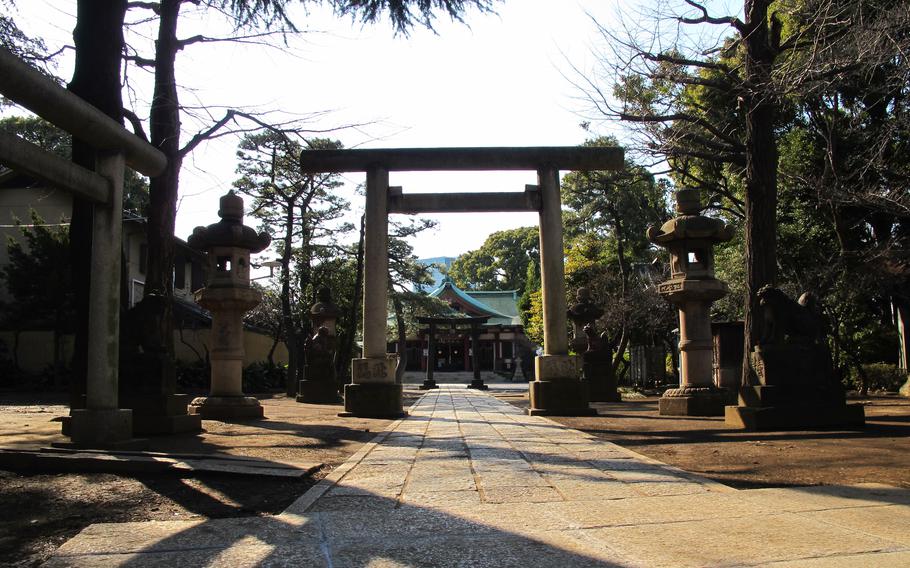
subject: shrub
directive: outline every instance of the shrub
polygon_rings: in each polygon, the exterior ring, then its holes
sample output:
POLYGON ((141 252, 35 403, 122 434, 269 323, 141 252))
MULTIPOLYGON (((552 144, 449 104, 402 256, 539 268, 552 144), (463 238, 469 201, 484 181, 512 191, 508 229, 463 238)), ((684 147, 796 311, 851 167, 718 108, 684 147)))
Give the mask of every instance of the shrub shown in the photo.
MULTIPOLYGON (((266 362, 255 362, 243 369, 242 382, 242 388, 245 393, 265 392, 274 389, 285 389, 286 365, 275 365, 271 366, 266 362)), ((207 390, 210 385, 210 366, 202 361, 186 362, 176 361, 176 371, 178 388, 188 391, 199 390, 207 390)))
POLYGON ((251 364, 243 370, 243 389, 245 393, 265 392, 274 389, 285 389, 286 371, 286 366, 281 364, 277 365, 271 365, 266 361, 259 361, 251 364))
POLYGON ((183 391, 200 390, 208 390, 210 379, 210 369, 209 365, 202 361, 194 361, 189 363, 178 360, 175 362, 176 380, 179 390, 183 391))
MULTIPOLYGON (((897 392, 903 384, 907 381, 908 375, 906 371, 899 369, 894 364, 878 362, 880 363, 863 364, 862 367, 868 379, 868 389, 871 391, 876 391, 897 392)), ((855 369, 851 375, 851 380, 853 388, 860 390, 862 385, 861 378, 855 369)))

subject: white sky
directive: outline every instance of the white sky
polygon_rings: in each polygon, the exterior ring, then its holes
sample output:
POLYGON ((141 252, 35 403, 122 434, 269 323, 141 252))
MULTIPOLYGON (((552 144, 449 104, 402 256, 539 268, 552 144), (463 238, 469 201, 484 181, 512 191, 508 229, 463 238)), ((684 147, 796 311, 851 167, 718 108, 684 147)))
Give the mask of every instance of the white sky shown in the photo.
MULTIPOLYGON (((588 13, 606 26, 614 22, 615 4, 634 4, 615 0, 507 0, 497 7, 498 15, 466 14, 467 26, 439 17, 436 34, 416 28, 409 37, 394 37, 388 23, 368 27, 332 16, 327 9, 313 9, 303 21, 307 29, 320 31, 292 41, 290 51, 225 44, 190 45, 178 58, 178 82, 193 92, 183 92, 181 103, 277 109, 292 116, 331 110, 316 126, 320 128, 371 121, 375 124, 331 134, 349 147, 531 146, 578 145, 590 135, 579 128, 583 107, 577 90, 564 75, 572 75, 567 59, 583 70, 593 65, 591 50, 600 40, 588 13)), ((182 177, 176 234, 184 239, 195 226, 216 221, 217 198, 228 190, 234 180, 236 139, 226 138, 204 144, 186 161, 182 177)), ((438 229, 413 243, 418 257, 454 256, 480 246, 490 232, 537 223, 536 214, 504 214, 438 215, 438 229)), ((534 172, 436 173, 392 173, 391 184, 404 186, 404 191, 522 191, 525 184, 536 182, 534 172)), ((75 7, 74 0, 18 0, 14 18, 25 32, 44 37, 52 49, 71 41, 75 7)), ((181 38, 200 33, 213 34, 211 20, 200 23, 187 19, 180 30, 181 38)), ((144 101, 141 70, 130 72, 139 87, 137 97, 144 101)), ((70 62, 64 61, 58 70, 65 79, 71 75, 70 62)), ((352 198, 352 217, 363 207, 361 198, 352 198)), ((347 174, 352 185, 363 181, 363 176, 347 174)))

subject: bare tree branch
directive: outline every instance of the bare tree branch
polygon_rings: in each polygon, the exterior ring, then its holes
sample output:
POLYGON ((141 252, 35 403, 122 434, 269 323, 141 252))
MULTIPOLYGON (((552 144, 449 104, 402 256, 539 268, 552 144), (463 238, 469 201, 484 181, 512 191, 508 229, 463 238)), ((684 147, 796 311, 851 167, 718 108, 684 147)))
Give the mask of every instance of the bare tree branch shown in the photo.
POLYGON ((156 14, 160 14, 160 4, 161 3, 157 2, 131 1, 127 3, 127 9, 130 9, 134 8, 151 10, 156 14))
POLYGON ((219 43, 228 42, 271 47, 274 49, 275 45, 264 41, 255 41, 260 39, 279 36, 284 38, 291 32, 279 31, 266 31, 258 33, 235 36, 223 37, 220 38, 197 35, 178 41, 179 49, 182 49, 190 45, 198 43, 219 43))
POLYGON ((132 110, 125 108, 122 109, 124 118, 126 118, 132 126, 134 134, 138 136, 147 143, 149 141, 148 137, 144 130, 141 120, 132 110))
POLYGON ((731 16, 715 17, 711 17, 708 13, 707 9, 702 5, 692 0, 684 0, 685 3, 697 9, 702 15, 696 18, 687 18, 681 16, 677 18, 681 23, 688 24, 703 24, 705 23, 715 25, 729 25, 735 28, 742 33, 745 33, 746 24, 737 18, 731 16))

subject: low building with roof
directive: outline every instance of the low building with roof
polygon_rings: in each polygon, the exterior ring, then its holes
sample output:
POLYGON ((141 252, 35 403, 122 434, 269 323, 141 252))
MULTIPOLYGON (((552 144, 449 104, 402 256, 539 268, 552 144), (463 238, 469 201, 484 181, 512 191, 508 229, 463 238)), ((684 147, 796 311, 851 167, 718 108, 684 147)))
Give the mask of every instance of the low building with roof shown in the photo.
MULTIPOLYGON (((488 318, 481 328, 478 345, 478 363, 480 370, 513 374, 518 367, 526 377, 532 370, 534 353, 537 347, 525 335, 518 307, 518 290, 496 291, 477 291, 461 290, 449 277, 444 277, 439 285, 427 294, 450 305, 452 317, 488 318)), ((473 371, 471 364, 471 343, 470 330, 457 325, 436 327, 436 372, 473 371)), ((427 363, 427 350, 429 346, 429 328, 421 328, 416 337, 407 339, 407 371, 425 371, 427 363)), ((389 352, 397 351, 397 342, 389 343, 389 352)))
MULTIPOLYGON (((69 192, 44 186, 29 176, 0 166, 0 271, 9 264, 8 241, 22 241, 21 221, 28 228, 33 211, 49 226, 67 227, 72 216, 73 198, 69 192)), ((176 359, 188 363, 205 360, 211 335, 211 315, 195 302, 193 293, 203 286, 204 255, 188 246, 186 242, 174 236, 175 251, 173 283, 174 346, 176 359)), ((37 317, 15 322, 8 321, 6 307, 15 300, 0 278, 0 366, 7 358, 25 373, 38 374, 54 364, 57 355, 67 367, 72 356, 74 342, 72 325, 67 322, 60 340, 62 352, 56 355, 53 324, 37 317)), ((124 211, 122 231, 122 261, 126 282, 124 307, 133 308, 144 296, 148 252, 146 219, 124 211)), ((284 342, 275 342, 267 331, 253 326, 245 326, 245 365, 267 359, 270 352, 275 363, 283 363, 289 360, 284 342)), ((37 274, 35 278, 55 278, 55 274, 37 274)))

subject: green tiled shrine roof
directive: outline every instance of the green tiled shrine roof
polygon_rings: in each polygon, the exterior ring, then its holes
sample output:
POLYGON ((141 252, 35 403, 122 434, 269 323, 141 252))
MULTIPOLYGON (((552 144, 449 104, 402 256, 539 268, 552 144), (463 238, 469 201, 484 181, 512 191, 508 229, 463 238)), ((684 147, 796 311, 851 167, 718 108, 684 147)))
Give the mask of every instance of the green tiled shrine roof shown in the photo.
POLYGON ((457 287, 447 276, 438 287, 428 294, 432 297, 439 297, 448 289, 466 305, 481 313, 490 317, 486 325, 521 325, 521 319, 519 315, 517 303, 517 291, 464 291, 457 287))

